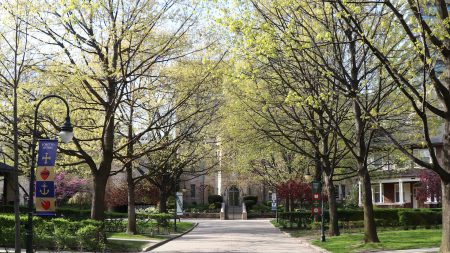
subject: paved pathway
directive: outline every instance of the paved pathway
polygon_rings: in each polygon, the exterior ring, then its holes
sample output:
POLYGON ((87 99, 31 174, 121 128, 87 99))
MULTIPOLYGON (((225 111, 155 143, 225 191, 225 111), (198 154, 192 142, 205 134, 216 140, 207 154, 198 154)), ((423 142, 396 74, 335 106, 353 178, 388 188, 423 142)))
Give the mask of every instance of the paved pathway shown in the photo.
POLYGON ((245 221, 239 220, 200 220, 198 226, 191 232, 179 238, 169 242, 153 250, 152 252, 181 253, 193 253, 216 252, 220 253, 231 252, 244 252, 249 253, 253 252, 276 253, 317 253, 320 252, 310 247, 310 245, 300 239, 290 237, 272 226, 268 220, 249 220, 245 221))

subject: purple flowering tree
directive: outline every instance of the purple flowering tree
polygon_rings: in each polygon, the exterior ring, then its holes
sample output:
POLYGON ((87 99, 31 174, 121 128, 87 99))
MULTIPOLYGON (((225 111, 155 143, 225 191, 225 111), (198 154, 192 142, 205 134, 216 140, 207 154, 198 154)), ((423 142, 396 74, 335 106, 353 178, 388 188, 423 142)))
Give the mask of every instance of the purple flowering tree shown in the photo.
POLYGON ((69 175, 65 172, 58 172, 55 176, 56 198, 58 206, 59 205, 66 202, 74 195, 78 192, 85 191, 87 185, 87 181, 88 180, 77 177, 78 176, 69 175))

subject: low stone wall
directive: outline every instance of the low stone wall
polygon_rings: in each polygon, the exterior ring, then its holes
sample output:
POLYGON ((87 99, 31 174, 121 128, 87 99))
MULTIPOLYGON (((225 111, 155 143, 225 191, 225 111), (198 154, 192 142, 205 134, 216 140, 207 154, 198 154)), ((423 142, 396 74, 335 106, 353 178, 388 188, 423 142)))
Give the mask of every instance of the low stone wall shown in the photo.
POLYGON ((186 213, 182 216, 179 217, 184 218, 199 218, 216 219, 220 219, 220 213, 186 213))

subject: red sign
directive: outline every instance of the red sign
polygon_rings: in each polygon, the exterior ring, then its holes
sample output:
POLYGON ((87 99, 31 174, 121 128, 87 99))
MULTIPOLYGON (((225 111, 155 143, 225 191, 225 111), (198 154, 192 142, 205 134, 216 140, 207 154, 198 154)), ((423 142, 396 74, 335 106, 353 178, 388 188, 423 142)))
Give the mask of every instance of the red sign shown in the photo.
POLYGON ((319 193, 313 193, 313 200, 320 200, 321 198, 321 194, 319 193))

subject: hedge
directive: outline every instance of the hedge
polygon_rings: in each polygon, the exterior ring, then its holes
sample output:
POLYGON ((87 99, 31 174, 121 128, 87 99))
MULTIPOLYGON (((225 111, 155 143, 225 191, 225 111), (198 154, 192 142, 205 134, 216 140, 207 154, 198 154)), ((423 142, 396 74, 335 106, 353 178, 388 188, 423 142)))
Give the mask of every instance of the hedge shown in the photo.
MULTIPOLYGON (((104 227, 102 222, 93 220, 73 221, 61 218, 52 219, 36 217, 33 217, 33 222, 34 244, 35 248, 55 249, 59 251, 65 249, 80 249, 90 251, 104 251, 105 247, 106 237, 104 231, 104 227)), ((4 215, 0 215, 0 247, 14 247, 14 238, 15 224, 13 215, 4 215)), ((21 216, 21 234, 22 238, 25 238, 25 225, 27 221, 27 216, 21 216)))
POLYGON ((208 198, 208 202, 209 204, 218 203, 222 203, 223 201, 223 196, 219 195, 209 195, 208 198))
POLYGON ((414 229, 418 226, 422 226, 426 228, 431 228, 431 226, 436 226, 442 224, 442 212, 434 211, 426 211, 406 210, 401 210, 403 211, 399 211, 399 221, 402 226, 406 229, 410 228, 414 229))
MULTIPOLYGON (((83 209, 67 207, 60 207, 56 208, 56 217, 60 218, 64 218, 72 220, 81 220, 90 219, 91 211, 90 209, 83 209)), ((127 213, 111 212, 105 212, 106 218, 127 218, 127 213)), ((13 206, 5 205, 0 208, 0 211, 4 213, 12 213, 14 212, 14 208, 13 206)), ((27 207, 23 206, 20 207, 20 212, 24 214, 28 212, 28 211, 27 207)))
POLYGON ((282 220, 286 220, 289 222, 289 226, 292 227, 292 223, 296 223, 298 228, 306 228, 312 223, 313 219, 313 217, 310 211, 300 211, 298 212, 282 212, 278 213, 278 218, 282 220))
POLYGON ((243 198, 243 202, 245 203, 247 210, 253 209, 251 208, 257 203, 258 197, 256 196, 250 195, 248 196, 244 196, 243 198))
MULTIPOLYGON (((374 208, 374 216, 377 226, 389 227, 398 226, 402 226, 407 229, 422 226, 429 229, 432 226, 436 226, 442 223, 442 209, 435 208, 431 209, 417 209, 395 208, 374 208)), ((362 209, 338 209, 338 219, 341 226, 354 227, 363 227, 364 213, 362 209)), ((313 217, 310 211, 302 211, 300 212, 285 212, 279 213, 279 218, 288 221, 292 227, 292 223, 297 223, 299 227, 306 227, 313 222, 313 217)), ((325 221, 329 221, 329 216, 328 211, 324 211, 324 217, 325 221)))

